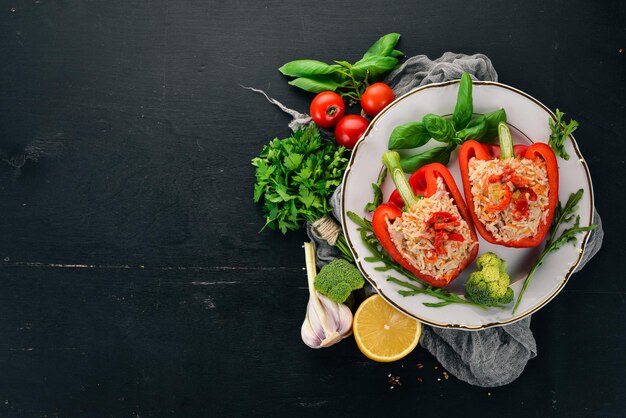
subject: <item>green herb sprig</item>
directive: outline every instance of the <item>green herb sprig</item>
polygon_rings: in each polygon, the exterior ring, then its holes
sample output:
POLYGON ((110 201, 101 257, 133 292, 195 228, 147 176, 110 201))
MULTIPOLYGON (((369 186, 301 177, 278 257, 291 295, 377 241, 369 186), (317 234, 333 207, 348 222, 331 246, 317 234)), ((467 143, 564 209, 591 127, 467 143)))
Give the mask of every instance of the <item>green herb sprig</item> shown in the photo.
POLYGON ((263 208, 266 218, 265 227, 281 231, 284 235, 287 231, 299 229, 302 221, 313 222, 332 212, 327 200, 340 184, 348 161, 348 151, 343 147, 338 147, 333 143, 322 139, 315 125, 311 124, 305 128, 300 128, 290 137, 283 139, 275 139, 263 147, 260 156, 252 159, 252 165, 256 167, 256 182, 254 188, 254 202, 263 201, 263 208))
POLYGON ((399 290, 398 293, 403 296, 411 296, 419 294, 425 294, 439 299, 442 301, 437 303, 423 302, 423 305, 430 307, 441 307, 456 303, 476 306, 482 309, 487 309, 491 307, 504 308, 504 306, 498 305, 484 305, 473 302, 445 289, 432 286, 422 280, 411 272, 395 262, 395 261, 380 245, 374 233, 371 222, 366 219, 359 216, 355 212, 348 211, 347 214, 349 218, 359 226, 359 230, 363 243, 372 255, 363 259, 368 262, 379 262, 384 265, 373 268, 377 271, 387 271, 394 270, 411 280, 419 284, 418 285, 389 276, 387 280, 407 288, 408 290, 399 290))
POLYGON ((494 304, 492 305, 479 304, 464 298, 457 294, 438 287, 428 286, 419 287, 414 284, 389 276, 386 280, 392 282, 411 290, 399 290, 398 293, 404 297, 417 295, 418 294, 425 294, 442 300, 442 302, 435 303, 423 302, 423 305, 429 307, 441 307, 453 304, 463 304, 475 306, 480 308, 486 310, 490 307, 504 308, 506 306, 494 304))
POLYGON ((378 206, 382 203, 383 197, 383 193, 381 187, 386 177, 387 173, 387 169, 384 165, 379 175, 376 183, 372 183, 372 187, 374 195, 372 202, 368 202, 365 207, 364 210, 372 212, 375 211, 378 206))
POLYGON ((558 109, 556 109, 556 122, 550 117, 548 121, 551 130, 551 134, 549 138, 548 143, 557 156, 561 157, 565 160, 569 160, 570 156, 565 150, 564 145, 566 139, 578 128, 579 124, 577 121, 573 120, 566 124, 562 119, 565 114, 558 109))
POLYGON ((315 60, 297 60, 286 63, 278 69, 284 75, 297 78, 290 80, 289 84, 310 92, 317 93, 325 91, 336 91, 343 97, 358 101, 369 84, 378 80, 384 75, 396 67, 399 58, 404 57, 404 52, 394 49, 401 36, 396 33, 391 33, 383 36, 368 49, 360 60, 354 63, 350 63, 346 61, 337 60, 330 64, 315 60))
POLYGON ((512 312, 514 315, 520 303, 523 295, 537 270, 541 265, 547 255, 559 249, 568 243, 576 244, 577 240, 576 236, 580 233, 593 230, 598 226, 594 224, 586 227, 580 227, 580 216, 576 214, 578 204, 584 193, 583 189, 579 189, 578 191, 570 195, 564 207, 559 202, 555 210, 554 217, 549 230, 549 237, 543 250, 536 262, 525 279, 522 288, 519 293, 512 312), (573 226, 567 228, 557 237, 560 227, 574 221, 573 226))
POLYGON ((456 105, 451 119, 433 114, 426 114, 420 122, 411 122, 395 127, 390 136, 387 148, 396 150, 418 148, 425 145, 432 139, 447 145, 433 148, 424 152, 401 158, 401 166, 405 172, 413 172, 425 165, 436 162, 446 165, 449 161, 452 152, 462 143, 471 139, 481 142, 490 142, 497 138, 498 132, 498 124, 507 120, 506 111, 502 108, 473 118, 472 80, 468 73, 463 73, 459 86, 456 105))

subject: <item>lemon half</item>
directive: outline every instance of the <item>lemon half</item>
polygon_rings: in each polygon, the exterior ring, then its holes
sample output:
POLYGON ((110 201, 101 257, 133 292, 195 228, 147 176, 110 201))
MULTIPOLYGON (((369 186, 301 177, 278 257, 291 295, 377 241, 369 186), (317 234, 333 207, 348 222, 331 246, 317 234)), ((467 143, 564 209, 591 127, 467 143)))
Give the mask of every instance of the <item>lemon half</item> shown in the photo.
POLYGON ((353 331, 356 342, 361 352, 371 359, 380 362, 389 362, 399 360, 411 352, 417 345, 421 336, 422 324, 418 321, 405 315, 394 308, 378 295, 373 295, 364 301, 359 307, 355 314, 353 324, 353 331))

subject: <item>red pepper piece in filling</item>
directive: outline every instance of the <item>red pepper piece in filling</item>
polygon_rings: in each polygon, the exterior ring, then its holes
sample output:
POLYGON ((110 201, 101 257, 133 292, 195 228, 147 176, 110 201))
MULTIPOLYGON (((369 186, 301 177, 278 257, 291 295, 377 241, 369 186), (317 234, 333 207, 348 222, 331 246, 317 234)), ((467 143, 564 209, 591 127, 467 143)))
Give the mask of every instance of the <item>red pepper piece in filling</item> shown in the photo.
POLYGON ((450 231, 455 227, 460 225, 460 223, 457 219, 457 217, 453 215, 448 212, 436 212, 428 219, 427 223, 431 225, 436 231, 441 230, 445 230, 450 231))
MULTIPOLYGON (((471 190, 471 184, 469 180, 469 160, 474 157, 480 160, 490 160, 496 158, 493 146, 486 146, 470 139, 462 145, 459 152, 459 162, 465 195, 470 214, 479 233, 488 242, 509 247, 523 248, 534 247, 540 244, 546 236, 553 218, 558 199, 558 187, 559 181, 557 161, 553 151, 546 143, 536 143, 528 147, 514 147, 515 157, 521 157, 535 161, 542 160, 546 163, 549 190, 548 199, 548 215, 545 220, 541 222, 535 235, 514 241, 504 241, 496 239, 485 227, 474 211, 474 200, 471 190)), ((532 189, 522 187, 517 190, 523 190, 523 194, 529 193, 528 199, 536 201, 536 195, 532 189)))
POLYGON ((497 202, 489 204, 485 206, 485 210, 491 212, 504 210, 509 204, 511 201, 512 194, 506 185, 500 185, 500 191, 502 195, 497 202))
MULTIPOLYGON (((381 245, 394 260, 411 272, 433 286, 442 287, 447 285, 459 275, 475 258, 478 252, 477 236, 473 226, 472 219, 453 177, 446 167, 438 163, 433 163, 424 166, 417 171, 409 178, 408 182, 414 194, 426 197, 432 196, 437 190, 437 178, 441 177, 461 216, 467 222, 472 241, 476 243, 470 252, 461 262, 458 268, 442 277, 434 277, 422 272, 411 264, 399 251, 392 240, 389 232, 387 221, 392 222, 402 215, 402 209, 406 205, 397 190, 393 192, 388 202, 379 206, 373 215, 372 224, 375 233, 381 245)), ((432 251, 425 254, 425 261, 432 263, 436 261, 437 257, 436 251, 432 251)), ((440 231, 448 234, 447 240, 458 241, 457 234, 451 234, 445 231, 440 231)), ((449 222, 458 222, 457 218, 449 222)), ((388 170, 393 177, 393 170, 388 170)))
POLYGON ((522 197, 531 201, 536 201, 537 199, 537 195, 532 188, 528 187, 522 187, 517 190, 521 193, 522 197))
POLYGON ((463 242, 464 238, 461 234, 457 233, 453 233, 445 231, 437 231, 435 237, 435 243, 434 241, 435 250, 438 254, 442 255, 446 254, 446 249, 445 251, 444 245, 446 241, 450 241, 463 242))
POLYGON ((453 222, 457 220, 457 217, 453 215, 448 212, 442 211, 438 212, 436 212, 431 215, 427 222, 432 225, 439 223, 444 223, 453 222))

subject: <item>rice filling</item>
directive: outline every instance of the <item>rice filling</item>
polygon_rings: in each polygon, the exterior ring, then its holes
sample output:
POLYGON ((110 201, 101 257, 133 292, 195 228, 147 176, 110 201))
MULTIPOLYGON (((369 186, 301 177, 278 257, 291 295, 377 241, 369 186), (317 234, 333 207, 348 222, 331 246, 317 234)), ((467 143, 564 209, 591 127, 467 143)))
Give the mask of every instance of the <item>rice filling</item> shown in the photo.
POLYGON ((452 275, 467 257, 477 243, 472 240, 468 224, 461 216, 453 200, 446 189, 443 178, 437 177, 437 190, 432 196, 423 198, 392 222, 387 219, 388 229, 393 243, 405 259, 418 270, 437 279, 445 279, 448 275, 452 275), (436 241, 437 234, 429 220, 433 215, 439 212, 446 212, 456 218, 458 225, 446 229, 447 234, 460 234, 462 241, 449 239, 439 245, 439 253, 436 241))
POLYGON ((537 232, 540 224, 547 222, 549 199, 549 188, 545 161, 520 158, 481 160, 474 157, 469 162, 469 178, 474 206, 474 211, 478 219, 487 230, 499 241, 508 242, 534 236, 537 232))

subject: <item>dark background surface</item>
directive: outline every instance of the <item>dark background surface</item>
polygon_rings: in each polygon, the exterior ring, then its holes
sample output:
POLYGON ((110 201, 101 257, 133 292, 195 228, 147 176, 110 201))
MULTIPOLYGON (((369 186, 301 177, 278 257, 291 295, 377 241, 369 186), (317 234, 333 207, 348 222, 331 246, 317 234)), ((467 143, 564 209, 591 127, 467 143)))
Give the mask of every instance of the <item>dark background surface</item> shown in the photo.
POLYGON ((626 2, 475 2, 368 2, 190 1, 10 1, 0 1, 0 359, 0 416, 198 416, 343 414, 347 416, 481 413, 508 416, 621 416, 626 406, 624 347, 626 343, 624 212, 626 130, 626 2), (501 81, 530 93, 551 108, 559 107, 582 124, 575 136, 593 174, 597 207, 607 230, 603 249, 532 322, 539 352, 519 379, 504 388, 474 388, 452 377, 445 381, 435 359, 422 349, 393 364, 375 364, 362 356, 352 338, 328 350, 310 350, 301 343, 299 334, 307 298, 301 244, 306 234, 257 233, 263 223, 260 207, 252 203, 253 170, 249 162, 270 138, 286 135, 288 118, 258 95, 241 88, 240 84, 262 88, 290 107, 305 111, 311 96, 290 87, 276 69, 289 60, 300 58, 356 60, 379 35, 394 31, 403 34, 398 49, 435 58, 445 52, 484 53, 492 59, 501 81), (403 386, 390 390, 387 374, 400 375, 403 386))

